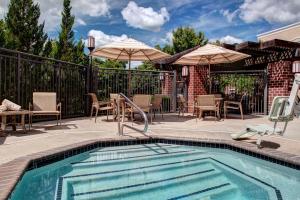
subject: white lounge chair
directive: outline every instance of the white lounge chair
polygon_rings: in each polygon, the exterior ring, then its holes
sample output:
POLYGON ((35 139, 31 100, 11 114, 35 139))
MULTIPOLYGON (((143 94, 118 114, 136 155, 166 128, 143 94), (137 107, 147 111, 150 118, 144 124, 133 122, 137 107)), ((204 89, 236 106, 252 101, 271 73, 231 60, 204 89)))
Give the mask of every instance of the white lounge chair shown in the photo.
MULTIPOLYGON (((282 135, 285 133, 288 122, 293 120, 295 116, 299 118, 300 112, 300 98, 299 94, 300 84, 300 74, 296 74, 291 92, 289 97, 285 97, 279 96, 275 97, 272 103, 271 109, 269 113, 268 120, 275 123, 273 127, 265 124, 253 125, 248 125, 245 130, 239 133, 231 134, 232 139, 236 140, 248 138, 257 135, 261 136, 274 134, 283 136, 282 135), (284 122, 284 126, 283 129, 277 127, 277 122, 284 122)), ((261 146, 261 137, 259 137, 256 142, 259 148, 261 146)))

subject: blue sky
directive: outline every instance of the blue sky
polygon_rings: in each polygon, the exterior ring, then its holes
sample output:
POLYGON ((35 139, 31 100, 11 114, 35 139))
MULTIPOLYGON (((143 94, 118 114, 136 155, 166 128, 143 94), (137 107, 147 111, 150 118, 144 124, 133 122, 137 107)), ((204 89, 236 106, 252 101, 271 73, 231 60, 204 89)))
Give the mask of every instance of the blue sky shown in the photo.
MULTIPOLYGON (((256 41, 256 35, 260 33, 292 23, 300 21, 300 0, 195 0, 135 0, 131 1, 125 0, 72 0, 73 12, 76 18, 76 23, 74 29, 76 33, 76 39, 86 39, 88 34, 95 35, 98 46, 113 41, 128 37, 132 37, 153 46, 156 44, 165 44, 170 43, 172 36, 172 31, 180 26, 187 26, 195 28, 198 31, 203 31, 208 39, 213 40, 218 39, 228 43, 232 43, 250 40, 256 41)), ((41 21, 45 21, 46 25, 45 29, 48 33, 50 37, 54 38, 58 35, 62 4, 62 0, 34 0, 40 4, 42 14, 41 21)), ((9 0, 0 0, 5 3, 0 5, 0 18, 4 18, 9 0)))

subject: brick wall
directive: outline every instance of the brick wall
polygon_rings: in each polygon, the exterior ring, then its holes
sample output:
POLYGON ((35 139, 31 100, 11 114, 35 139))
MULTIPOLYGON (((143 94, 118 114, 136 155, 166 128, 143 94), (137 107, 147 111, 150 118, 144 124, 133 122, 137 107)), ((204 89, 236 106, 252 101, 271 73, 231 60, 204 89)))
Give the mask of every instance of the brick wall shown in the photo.
POLYGON ((169 74, 165 74, 164 79, 164 81, 162 85, 162 94, 164 95, 171 96, 172 94, 172 78, 169 74))
POLYGON ((282 61, 274 63, 269 63, 268 66, 268 105, 269 109, 270 109, 273 99, 276 96, 289 96, 291 83, 293 79, 294 76, 292 72, 292 63, 288 61, 282 61))
POLYGON ((207 82, 208 68, 207 66, 190 66, 189 68, 188 95, 188 105, 189 107, 188 112, 193 112, 193 108, 194 100, 197 95, 203 95, 207 94, 205 86, 206 82, 207 82))

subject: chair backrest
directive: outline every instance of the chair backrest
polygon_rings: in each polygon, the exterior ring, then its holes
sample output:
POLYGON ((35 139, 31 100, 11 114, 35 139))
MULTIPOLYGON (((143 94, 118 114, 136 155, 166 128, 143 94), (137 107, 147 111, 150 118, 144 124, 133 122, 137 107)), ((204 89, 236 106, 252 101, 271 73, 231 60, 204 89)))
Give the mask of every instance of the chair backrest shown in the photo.
POLYGON ((151 103, 152 95, 148 95, 139 94, 135 95, 133 97, 133 103, 135 103, 138 107, 143 108, 145 108, 150 107, 151 103))
POLYGON ((159 108, 161 106, 162 102, 162 98, 163 96, 159 94, 155 94, 152 102, 152 106, 155 108, 159 108))
POLYGON ((33 110, 36 111, 55 111, 57 110, 56 105, 57 107, 57 102, 56 93, 54 92, 33 92, 33 110))
POLYGON ((292 120, 295 114, 297 115, 297 111, 299 107, 300 102, 299 101, 298 93, 300 88, 300 74, 296 74, 292 89, 289 97, 281 97, 279 96, 274 98, 269 114, 269 117, 268 117, 270 121, 287 121, 292 120))
POLYGON ((90 93, 87 95, 90 95, 92 99, 92 104, 96 104, 95 105, 99 104, 99 102, 95 93, 90 93))
POLYGON ((216 106, 215 97, 214 95, 201 95, 197 96, 197 106, 216 106))

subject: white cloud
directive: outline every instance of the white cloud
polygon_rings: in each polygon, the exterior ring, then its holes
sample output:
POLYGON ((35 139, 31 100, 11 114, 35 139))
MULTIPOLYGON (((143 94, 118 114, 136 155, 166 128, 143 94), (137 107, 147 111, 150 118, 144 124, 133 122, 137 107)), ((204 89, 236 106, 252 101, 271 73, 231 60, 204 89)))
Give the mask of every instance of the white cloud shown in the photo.
POLYGON ((136 2, 130 1, 127 6, 121 11, 123 18, 129 26, 146 30, 155 31, 159 31, 161 26, 169 20, 169 14, 166 8, 165 7, 161 8, 159 12, 154 11, 152 7, 144 8, 145 7, 140 7, 135 3, 136 2))
POLYGON ((172 44, 173 40, 173 35, 172 31, 170 31, 166 33, 165 36, 166 37, 161 38, 159 42, 163 43, 164 44, 172 44))
MULTIPOLYGON (((86 23, 83 19, 87 16, 90 17, 109 16, 110 12, 110 8, 108 0, 72 0, 71 2, 72 10, 72 14, 74 14, 76 19, 75 25, 86 25, 86 23)), ((41 12, 40 22, 45 22, 45 30, 50 32, 59 30, 61 19, 61 14, 63 6, 63 0, 34 0, 34 2, 39 4, 41 12)), ((6 12, 8 8, 9 0, 1 0, 0 9, 0 19, 4 17, 6 12)))
POLYGON ((219 39, 220 42, 223 43, 232 44, 239 43, 243 42, 243 40, 239 38, 232 36, 228 35, 226 36, 225 36, 219 39))
POLYGON ((228 22, 232 22, 233 20, 237 15, 239 11, 238 9, 233 12, 228 11, 230 10, 222 10, 220 11, 222 15, 226 17, 228 22))
POLYGON ((300 20, 300 1, 298 0, 285 0, 287 1, 281 0, 245 0, 243 4, 239 7, 240 13, 240 18, 246 22, 249 23, 255 22, 261 20, 265 20, 269 22, 270 23, 289 23, 293 22, 298 21, 300 20))
POLYGON ((83 26, 87 25, 85 21, 80 18, 77 18, 76 23, 83 26))
MULTIPOLYGON (((128 36, 124 34, 120 35, 122 36, 108 35, 106 34, 100 30, 90 30, 88 34, 90 36, 96 37, 95 38, 96 47, 102 46, 109 43, 117 41, 121 41, 128 38, 128 36)), ((85 44, 87 44, 87 40, 86 39, 85 44)))

